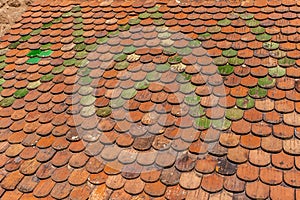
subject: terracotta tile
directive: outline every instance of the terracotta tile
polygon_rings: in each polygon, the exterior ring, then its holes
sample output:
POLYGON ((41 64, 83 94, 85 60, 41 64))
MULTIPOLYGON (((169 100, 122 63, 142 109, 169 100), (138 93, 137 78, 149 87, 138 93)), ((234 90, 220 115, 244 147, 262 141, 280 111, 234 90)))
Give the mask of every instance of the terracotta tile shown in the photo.
POLYGON ((7 190, 14 190, 19 183, 22 179, 24 177, 19 171, 15 171, 9 174, 3 179, 1 183, 1 187, 7 190))
POLYGON ((270 189, 270 198, 275 199, 273 200, 278 199, 284 198, 287 199, 293 199, 294 197, 294 189, 292 188, 279 185, 277 186, 271 186, 270 189))
POLYGON ((125 183, 124 188, 124 190, 128 193, 132 195, 135 195, 141 193, 143 191, 145 184, 142 180, 138 178, 138 179, 127 180, 125 183))
POLYGON ((269 185, 276 185, 282 182, 283 176, 283 175, 282 171, 275 168, 262 168, 260 171, 260 177, 261 181, 269 185))
POLYGON ((55 198, 63 198, 67 197, 70 194, 71 190, 71 186, 66 182, 62 182, 64 183, 56 183, 51 192, 51 196, 55 198))
POLYGON ((241 179, 247 181, 252 181, 256 180, 259 175, 259 168, 252 165, 248 163, 244 163, 246 164, 242 164, 238 166, 237 172, 237 176, 241 179))
POLYGON ((221 190, 223 186, 223 181, 224 183, 223 177, 219 176, 221 175, 214 174, 210 174, 212 175, 208 175, 204 176, 201 184, 201 187, 205 190, 209 192, 216 192, 221 190))
POLYGON ((299 175, 300 175, 298 171, 293 169, 294 170, 290 170, 284 173, 284 179, 285 183, 289 185, 294 187, 298 187, 299 183, 299 175))
POLYGON ((282 149, 282 141, 279 139, 270 135, 270 136, 262 138, 261 143, 261 147, 264 151, 268 152, 277 153, 281 151, 282 149))
POLYGON ((75 200, 83 199, 85 198, 89 198, 89 196, 91 192, 92 189, 88 186, 87 185, 83 185, 83 186, 78 187, 72 190, 70 194, 70 199, 75 200))
POLYGON ((150 196, 157 197, 164 195, 164 194, 166 190, 166 186, 164 185, 159 181, 152 183, 147 183, 146 182, 145 187, 144 189, 145 193, 149 194, 150 196))
POLYGON ((277 167, 283 169, 289 169, 293 167, 294 158, 292 156, 288 156, 290 155, 283 153, 285 152, 281 152, 277 154, 273 154, 272 157, 272 164, 277 167))
POLYGON ((247 195, 252 198, 267 198, 269 194, 270 189, 269 186, 259 181, 254 181, 256 182, 247 183, 246 186, 245 190, 247 195))

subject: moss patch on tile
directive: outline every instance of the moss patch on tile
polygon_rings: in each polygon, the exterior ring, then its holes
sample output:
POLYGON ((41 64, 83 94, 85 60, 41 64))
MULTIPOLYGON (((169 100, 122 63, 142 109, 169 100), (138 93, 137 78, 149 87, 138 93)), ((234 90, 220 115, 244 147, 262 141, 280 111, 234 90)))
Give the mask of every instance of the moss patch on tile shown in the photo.
POLYGON ((224 19, 217 22, 219 23, 216 23, 220 26, 228 26, 231 22, 231 20, 230 20, 226 18, 227 19, 224 19))
POLYGON ((264 33, 262 34, 256 35, 256 39, 259 41, 264 42, 271 40, 272 36, 268 34, 264 33))
POLYGON ((111 108, 107 106, 108 107, 105 107, 97 109, 96 114, 98 115, 96 116, 103 117, 107 117, 112 113, 112 109, 111 108))
POLYGON ((126 69, 129 65, 130 64, 126 61, 122 61, 124 62, 119 62, 115 64, 114 68, 117 70, 122 70, 126 69))
POLYGON ((54 75, 50 73, 50 74, 43 75, 40 79, 41 82, 47 82, 51 81, 54 77, 54 75))
POLYGON ((197 128, 201 130, 208 129, 211 125, 211 120, 209 119, 205 116, 195 119, 194 123, 196 127, 197 128))
POLYGON ((258 81, 258 85, 263 88, 270 88, 274 87, 276 83, 276 79, 273 78, 269 76, 267 76, 263 78, 259 78, 258 81))
POLYGON ((243 117, 244 111, 238 108, 229 108, 231 109, 227 109, 225 114, 226 118, 234 121, 241 119, 243 117))
POLYGON ((278 66, 277 67, 271 68, 269 70, 269 75, 272 77, 276 78, 284 76, 286 73, 286 69, 282 67, 278 66))
POLYGON ((218 70, 219 74, 224 75, 231 75, 229 74, 233 73, 234 69, 235 68, 231 65, 227 63, 226 65, 220 66, 219 65, 218 70))
POLYGON ((267 94, 267 90, 258 86, 255 87, 250 89, 249 90, 249 95, 254 98, 262 98, 266 96, 267 94))
POLYGON ((265 42, 263 43, 263 47, 268 50, 274 50, 279 48, 279 44, 274 42, 268 41, 270 42, 265 42))
POLYGON ((278 64, 282 66, 286 67, 290 66, 295 65, 296 61, 295 60, 290 58, 285 57, 283 58, 278 60, 278 64))
MULTIPOLYGON (((244 109, 248 109, 253 108, 255 104, 255 100, 249 96, 242 98, 238 98, 236 101, 236 105, 240 108, 244 109)), ((252 92, 254 92, 253 90, 252 92)))
POLYGON ((15 99, 14 97, 7 97, 9 98, 5 98, 0 101, 0 106, 3 107, 8 107, 12 105, 14 103, 15 99))
POLYGON ((24 88, 25 89, 20 89, 15 92, 14 95, 15 98, 22 98, 28 94, 28 89, 24 88))
POLYGON ((135 87, 136 90, 143 90, 148 88, 150 84, 147 80, 142 80, 144 81, 138 82, 136 83, 134 87, 135 87))

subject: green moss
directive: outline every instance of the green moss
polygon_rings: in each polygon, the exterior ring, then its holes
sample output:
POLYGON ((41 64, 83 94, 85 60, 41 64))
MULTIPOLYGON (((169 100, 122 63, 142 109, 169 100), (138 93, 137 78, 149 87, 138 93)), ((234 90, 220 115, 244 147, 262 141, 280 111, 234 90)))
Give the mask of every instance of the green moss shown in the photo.
POLYGON ((295 60, 290 58, 285 57, 283 58, 282 58, 278 60, 278 64, 282 66, 286 66, 284 67, 295 65, 295 60))
POLYGON ((225 50, 222 52, 223 56, 228 57, 233 57, 237 55, 237 51, 233 49, 227 49, 229 50, 225 50))
POLYGON ((63 18, 61 17, 59 17, 54 19, 53 18, 52 23, 57 23, 61 22, 63 18))
POLYGON ((97 116, 102 117, 107 117, 112 113, 112 109, 111 108, 107 106, 108 107, 99 108, 96 112, 97 116))
POLYGON ((217 57, 213 59, 213 63, 216 65, 221 66, 219 65, 224 65, 228 62, 228 58, 226 58, 222 56, 218 57, 217 57))
POLYGON ((236 57, 232 57, 234 58, 229 58, 228 61, 228 63, 235 66, 238 65, 242 65, 244 63, 244 59, 243 59, 236 57))
POLYGON ((153 20, 153 24, 156 26, 160 26, 165 24, 165 20, 160 18, 161 19, 155 19, 153 20))
POLYGON ((75 18, 73 21, 74 24, 79 24, 83 22, 83 20, 80 16, 79 18, 75 18))
POLYGON ((180 72, 182 73, 178 73, 176 77, 176 81, 179 83, 185 83, 190 82, 192 75, 188 74, 184 72, 180 72))
POLYGON ((192 49, 188 47, 184 47, 186 48, 181 48, 177 50, 177 53, 180 55, 184 56, 188 55, 192 53, 192 49))
POLYGON ((162 74, 155 71, 151 71, 153 72, 148 73, 146 77, 147 80, 150 81, 156 81, 160 79, 161 75, 162 74))
POLYGON ((166 63, 167 64, 158 64, 156 67, 156 71, 159 72, 165 72, 169 70, 170 70, 170 64, 166 63))
POLYGON ((14 95, 15 98, 22 98, 28 94, 28 89, 24 88, 25 89, 20 89, 15 92, 14 95))
POLYGON ((103 38, 98 38, 96 42, 98 44, 105 44, 108 40, 110 38, 106 37, 101 37, 103 38))
POLYGON ((79 69, 77 73, 78 75, 83 77, 84 76, 88 76, 90 74, 91 70, 91 69, 84 67, 86 68, 83 68, 79 69))
POLYGON ((62 16, 64 18, 71 17, 72 16, 72 12, 66 12, 68 13, 63 13, 62 16))
POLYGON ((82 43, 78 43, 80 44, 76 44, 74 48, 75 51, 81 51, 85 50, 86 46, 86 44, 82 43))
POLYGON ((34 49, 36 50, 32 50, 26 55, 29 57, 35 57, 39 55, 42 51, 39 49, 34 49))
POLYGON ((85 49, 86 51, 91 52, 96 51, 96 50, 98 47, 98 45, 96 44, 90 44, 92 45, 87 45, 85 49))
POLYGON ((109 104, 111 108, 117 108, 121 107, 125 104, 125 100, 120 97, 119 98, 113 99, 111 100, 109 104))
POLYGON ((80 30, 77 30, 72 33, 73 36, 76 37, 82 36, 84 32, 81 28, 80 30))
POLYGON ((257 86, 256 87, 249 89, 249 95, 253 98, 262 98, 266 96, 267 94, 267 90, 263 88, 261 88, 257 86))
POLYGON ((190 106, 189 109, 190 107, 189 111, 189 115, 195 118, 198 118, 205 115, 205 113, 204 108, 200 105, 198 104, 194 106, 190 106))
POLYGON ((24 35, 26 36, 22 36, 20 40, 22 42, 24 42, 28 40, 33 36, 30 35, 24 35))
POLYGON ((107 36, 110 37, 115 37, 119 35, 120 31, 118 30, 114 31, 108 32, 107 36))
POLYGON ((247 26, 251 27, 255 27, 259 25, 260 23, 260 22, 254 19, 250 19, 252 20, 247 20, 246 23, 247 26))
POLYGON ((46 50, 41 52, 37 55, 40 57, 48 57, 54 52, 51 50, 46 50))
POLYGON ((28 64, 36 64, 42 59, 37 57, 31 57, 33 58, 29 58, 26 62, 28 64))
POLYGON ((128 23, 130 24, 128 25, 135 25, 139 24, 141 20, 138 18, 132 18, 134 19, 130 19, 128 23))
POLYGON ((122 61, 124 62, 119 62, 115 64, 114 68, 117 70, 122 70, 126 69, 129 65, 130 64, 126 61, 122 61))
POLYGON ((205 116, 195 119, 194 123, 196 127, 197 128, 201 130, 208 129, 211 125, 211 120, 209 119, 205 116))
POLYGON ((16 49, 17 47, 20 43, 19 41, 17 42, 12 43, 7 47, 10 49, 16 49))
POLYGON ((182 84, 180 86, 180 92, 185 93, 183 94, 188 94, 193 92, 194 90, 195 92, 196 86, 189 82, 188 83, 182 84))
POLYGON ((152 13, 157 12, 159 8, 158 6, 153 6, 155 7, 149 8, 148 7, 147 12, 152 13))
POLYGON ((177 49, 173 47, 167 47, 169 48, 164 48, 163 53, 166 55, 171 56, 177 53, 177 49))
POLYGON ((221 31, 221 27, 217 26, 211 26, 213 27, 208 27, 207 30, 209 33, 217 33, 221 31))
POLYGON ((119 62, 126 60, 127 56, 126 54, 118 54, 114 56, 114 61, 119 62))
POLYGON ((169 58, 168 61, 170 64, 176 64, 181 62, 182 61, 182 57, 180 56, 173 56, 169 58))
POLYGON ((76 37, 75 39, 74 37, 73 43, 78 44, 83 43, 85 39, 84 37, 76 37))
POLYGON ((231 22, 231 20, 230 20, 226 18, 227 19, 224 19, 217 22, 219 23, 216 23, 220 26, 228 26, 231 22))
POLYGON ((274 50, 279 48, 279 44, 274 42, 268 41, 270 42, 265 42, 263 43, 263 47, 268 50, 274 50))
POLYGON ((271 40, 272 36, 265 33, 262 33, 264 34, 256 35, 256 39, 259 41, 264 42, 271 40))
POLYGON ((86 57, 88 54, 88 52, 86 51, 79 51, 81 52, 77 52, 75 56, 75 58, 80 60, 86 58, 86 57))
POLYGON ((194 106, 195 105, 196 105, 200 103, 200 98, 201 100, 200 96, 198 96, 194 94, 190 94, 190 95, 185 96, 184 102, 188 105, 194 106))
POLYGON ((145 19, 150 17, 152 15, 149 13, 146 12, 139 14, 139 16, 140 19, 145 19))
POLYGON ((229 108, 231 109, 227 109, 225 115, 227 119, 234 120, 234 121, 237 120, 242 119, 244 112, 244 111, 238 108, 229 108))
POLYGON ((51 27, 52 26, 52 22, 48 22, 50 23, 46 23, 42 25, 42 29, 47 29, 51 27))
POLYGON ((273 78, 269 76, 267 76, 263 78, 259 78, 258 81, 258 85, 262 87, 263 88, 270 88, 274 87, 276 83, 276 79, 273 78))
POLYGON ((279 66, 272 68, 269 69, 269 75, 272 77, 277 77, 275 78, 280 77, 281 77, 285 75, 286 73, 286 69, 279 66))
POLYGON ((54 77, 54 75, 52 74, 45 74, 47 75, 43 75, 40 79, 41 82, 47 82, 51 81, 54 77))
POLYGON ((124 25, 119 26, 119 28, 117 28, 121 31, 128 31, 129 30, 131 26, 128 24, 124 25))
POLYGON ((231 121, 230 121, 225 118, 224 119, 212 120, 212 127, 218 130, 224 131, 230 128, 231 124, 231 121))
POLYGON ((206 40, 210 38, 211 36, 211 34, 209 33, 201 33, 203 34, 199 34, 198 39, 201 40, 206 40))
POLYGON ((40 48, 40 50, 45 51, 43 50, 47 50, 53 45, 51 43, 49 43, 42 45, 40 48))
POLYGON ((71 12, 75 13, 76 12, 80 12, 81 11, 81 7, 77 5, 73 7, 71 11, 71 12))
POLYGON ((75 24, 73 27, 74 30, 78 30, 83 29, 83 24, 81 23, 77 23, 79 24, 75 24))
POLYGON ((232 73, 233 73, 234 69, 235 68, 227 63, 226 65, 220 66, 219 65, 218 70, 219 74, 224 75, 228 75, 232 73))
POLYGON ((162 17, 164 15, 162 13, 156 12, 152 14, 151 15, 150 17, 154 19, 158 19, 162 17))
POLYGON ((130 88, 132 89, 123 90, 121 94, 121 97, 125 99, 132 99, 137 93, 137 92, 134 88, 130 88))
POLYGON ((265 28, 264 28, 260 26, 257 27, 253 28, 252 27, 251 32, 254 34, 261 34, 265 33, 265 28))
POLYGON ((245 20, 248 20, 253 18, 255 16, 253 14, 249 13, 244 13, 240 15, 241 18, 245 20))
POLYGON ((195 48, 200 47, 201 43, 201 41, 200 41, 196 39, 197 40, 194 40, 190 41, 188 46, 192 48, 195 48))
POLYGON ((87 76, 83 77, 80 78, 78 83, 81 85, 89 85, 93 80, 91 77, 87 76))
POLYGON ((41 85, 41 83, 39 79, 38 81, 32 82, 31 82, 27 85, 27 89, 35 89, 41 85))
POLYGON ((133 46, 128 46, 123 49, 123 53, 127 54, 131 54, 135 52, 136 50, 137 49, 133 46))
MULTIPOLYGON (((236 105, 240 108, 244 109, 248 109, 253 108, 255 104, 255 100, 249 96, 248 96, 244 98, 238 98, 236 101, 236 105)), ((257 92, 251 91, 254 92, 253 94, 257 92)))
POLYGON ((159 39, 168 39, 171 35, 171 33, 167 32, 161 32, 163 33, 159 33, 158 36, 159 39))
POLYGON ((145 81, 137 82, 135 85, 135 89, 138 90, 143 90, 148 88, 150 84, 147 80, 143 80, 145 81))
POLYGON ((8 107, 12 105, 14 103, 15 99, 14 97, 7 97, 9 98, 5 98, 0 101, 0 106, 3 107, 8 107))
POLYGON ((31 36, 35 36, 41 33, 42 29, 40 28, 38 29, 33 30, 30 34, 31 36))
POLYGON ((5 79, 4 78, 0 78, 0 87, 5 81, 5 79))
POLYGON ((74 58, 70 59, 68 59, 63 62, 63 65, 66 66, 70 66, 74 65, 77 60, 74 58))
POLYGON ((91 95, 86 95, 88 96, 83 96, 80 101, 80 104, 86 106, 88 106, 94 103, 96 99, 95 97, 91 95))

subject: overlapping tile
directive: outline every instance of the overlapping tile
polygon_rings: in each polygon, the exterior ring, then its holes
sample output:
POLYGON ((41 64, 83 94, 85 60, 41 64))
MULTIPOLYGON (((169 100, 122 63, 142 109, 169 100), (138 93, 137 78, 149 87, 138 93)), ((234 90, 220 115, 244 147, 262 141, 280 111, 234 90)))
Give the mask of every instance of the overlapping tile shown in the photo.
POLYGON ((299 10, 297 1, 270 1, 214 2, 166 2, 162 1, 130 2, 86 2, 66 1, 57 3, 35 2, 6 35, 1 38, 0 63, 0 149, 1 155, 0 197, 4 199, 10 197, 19 198, 42 197, 60 199, 138 199, 142 198, 191 199, 226 198, 257 199, 283 199, 280 193, 285 190, 287 198, 295 199, 295 189, 300 186, 297 178, 299 174, 299 141, 300 111, 298 103, 300 99, 297 24, 299 10))

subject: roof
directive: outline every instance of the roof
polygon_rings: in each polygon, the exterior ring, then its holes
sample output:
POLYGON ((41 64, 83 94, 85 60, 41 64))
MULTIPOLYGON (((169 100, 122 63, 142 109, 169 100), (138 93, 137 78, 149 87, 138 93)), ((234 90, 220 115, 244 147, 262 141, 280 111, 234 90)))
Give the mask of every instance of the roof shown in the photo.
POLYGON ((159 1, 135 2, 86 2, 64 1, 53 3, 38 1, 32 4, 7 34, 1 38, 0 55, 0 199, 30 199, 34 198, 57 199, 202 199, 300 199, 300 173, 300 88, 299 49, 300 3, 294 0, 233 2, 217 1, 174 2, 159 1))

